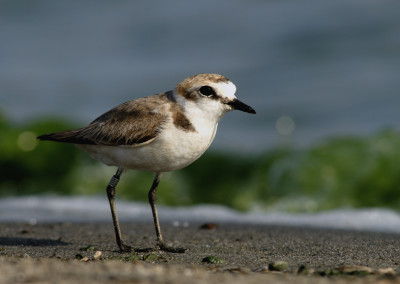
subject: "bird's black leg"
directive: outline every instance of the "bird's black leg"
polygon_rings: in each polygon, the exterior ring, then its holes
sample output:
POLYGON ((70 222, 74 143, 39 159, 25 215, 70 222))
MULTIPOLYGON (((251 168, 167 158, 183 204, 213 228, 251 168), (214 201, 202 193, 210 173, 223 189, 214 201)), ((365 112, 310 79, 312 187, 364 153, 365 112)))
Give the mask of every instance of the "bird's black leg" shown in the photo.
POLYGON ((113 221, 117 244, 121 252, 131 252, 132 248, 123 242, 119 224, 118 217, 115 204, 115 199, 116 187, 118 183, 123 170, 122 168, 118 168, 117 172, 116 173, 111 179, 107 187, 107 194, 111 210, 112 217, 113 221))
POLYGON ((149 202, 152 210, 155 228, 156 232, 157 240, 157 246, 162 250, 175 253, 184 253, 186 249, 182 248, 177 248, 167 247, 164 243, 161 232, 156 204, 156 191, 161 177, 161 173, 156 172, 155 175, 153 183, 150 190, 148 194, 149 202))

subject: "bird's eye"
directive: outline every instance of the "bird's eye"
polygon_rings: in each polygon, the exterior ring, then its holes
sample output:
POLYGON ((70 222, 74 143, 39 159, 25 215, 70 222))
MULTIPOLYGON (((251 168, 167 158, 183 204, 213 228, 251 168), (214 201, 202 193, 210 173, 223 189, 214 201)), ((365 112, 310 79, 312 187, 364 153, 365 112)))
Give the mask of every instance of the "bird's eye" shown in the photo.
POLYGON ((201 94, 208 97, 215 96, 216 96, 216 94, 213 88, 209 86, 202 86, 199 90, 200 94, 201 94))

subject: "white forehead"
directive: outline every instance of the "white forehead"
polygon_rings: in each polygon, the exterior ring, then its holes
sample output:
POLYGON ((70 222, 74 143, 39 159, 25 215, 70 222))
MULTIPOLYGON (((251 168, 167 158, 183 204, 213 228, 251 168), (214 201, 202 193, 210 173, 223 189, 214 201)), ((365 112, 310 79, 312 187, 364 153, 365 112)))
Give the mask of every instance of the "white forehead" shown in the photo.
POLYGON ((231 82, 229 81, 227 82, 213 82, 209 84, 215 91, 219 97, 226 98, 230 100, 231 100, 236 98, 235 94, 236 90, 236 86, 231 82))

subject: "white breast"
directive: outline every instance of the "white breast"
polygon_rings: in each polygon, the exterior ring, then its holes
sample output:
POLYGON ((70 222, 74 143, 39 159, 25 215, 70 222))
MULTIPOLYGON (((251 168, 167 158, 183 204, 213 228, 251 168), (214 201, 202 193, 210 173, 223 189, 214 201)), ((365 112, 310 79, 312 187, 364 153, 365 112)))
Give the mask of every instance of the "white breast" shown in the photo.
POLYGON ((142 146, 115 146, 93 145, 77 145, 90 153, 89 154, 94 158, 108 165, 131 169, 156 172, 165 172, 180 169, 190 164, 200 157, 209 147, 215 136, 217 128, 217 123, 213 126, 195 125, 196 131, 191 132, 185 131, 175 127, 172 122, 166 124, 164 128, 161 132, 152 142, 142 146))

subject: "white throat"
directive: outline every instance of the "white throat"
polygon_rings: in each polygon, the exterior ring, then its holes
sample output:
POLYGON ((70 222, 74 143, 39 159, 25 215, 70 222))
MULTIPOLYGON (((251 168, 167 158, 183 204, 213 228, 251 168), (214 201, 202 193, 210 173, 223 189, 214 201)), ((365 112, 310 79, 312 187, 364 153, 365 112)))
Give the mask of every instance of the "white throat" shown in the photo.
POLYGON ((194 126, 196 130, 202 128, 214 128, 218 123, 223 116, 227 111, 222 104, 218 101, 210 101, 207 105, 201 104, 201 102, 189 100, 181 96, 176 94, 174 90, 174 97, 179 105, 180 105, 183 111, 186 116, 194 126))

